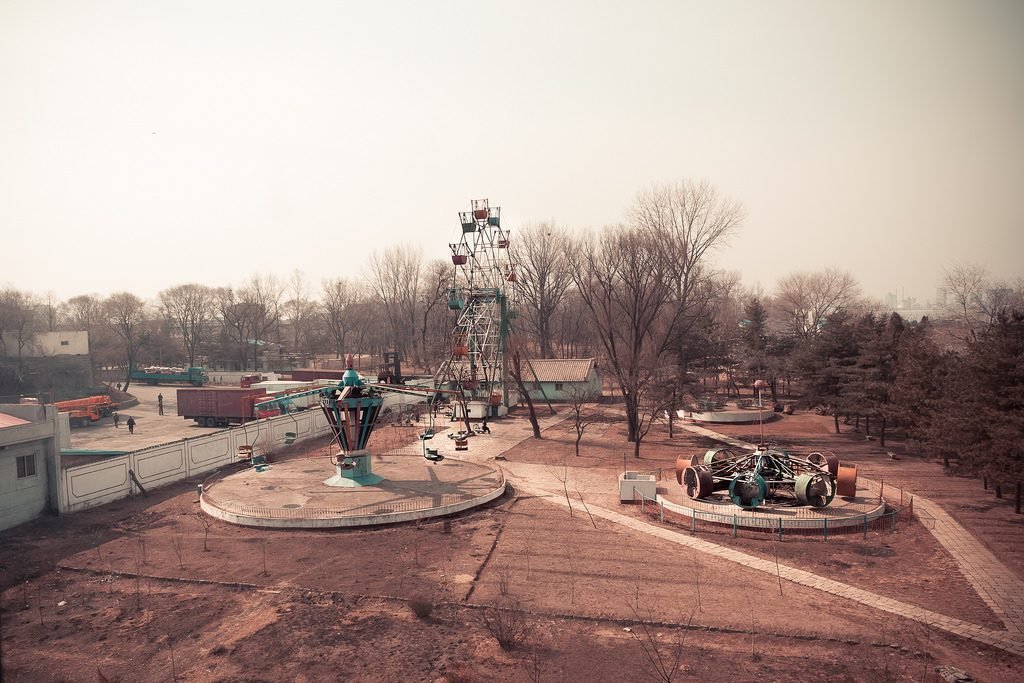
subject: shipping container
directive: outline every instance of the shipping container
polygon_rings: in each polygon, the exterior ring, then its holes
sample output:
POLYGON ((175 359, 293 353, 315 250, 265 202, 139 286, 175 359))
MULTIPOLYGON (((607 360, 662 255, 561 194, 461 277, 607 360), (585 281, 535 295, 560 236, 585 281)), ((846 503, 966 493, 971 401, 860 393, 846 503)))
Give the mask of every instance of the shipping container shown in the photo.
POLYGON ((193 420, 200 426, 213 427, 226 426, 276 414, 276 411, 272 412, 256 414, 254 407, 255 402, 266 396, 265 388, 218 387, 177 389, 177 405, 178 415, 184 418, 193 420))

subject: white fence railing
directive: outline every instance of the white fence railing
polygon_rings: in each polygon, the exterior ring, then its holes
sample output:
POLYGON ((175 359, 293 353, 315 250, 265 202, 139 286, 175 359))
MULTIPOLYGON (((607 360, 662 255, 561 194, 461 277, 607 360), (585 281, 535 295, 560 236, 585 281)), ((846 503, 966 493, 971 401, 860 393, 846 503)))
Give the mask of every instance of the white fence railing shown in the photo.
POLYGON ((292 443, 330 434, 330 428, 321 410, 311 410, 254 421, 236 427, 178 441, 144 448, 124 455, 111 457, 99 462, 65 468, 60 475, 60 511, 64 513, 87 509, 133 495, 138 490, 128 472, 133 473, 139 484, 147 489, 198 476, 235 461, 239 445, 253 445, 258 453, 292 443))

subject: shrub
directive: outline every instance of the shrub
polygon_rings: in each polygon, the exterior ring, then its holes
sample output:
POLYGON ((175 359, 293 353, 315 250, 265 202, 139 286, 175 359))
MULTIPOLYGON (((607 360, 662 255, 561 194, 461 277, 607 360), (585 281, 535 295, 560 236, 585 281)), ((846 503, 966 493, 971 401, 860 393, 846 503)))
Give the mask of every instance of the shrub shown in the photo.
POLYGON ((482 618, 485 627, 497 641, 502 649, 506 651, 514 650, 524 642, 530 633, 530 625, 526 614, 516 600, 506 600, 504 605, 485 609, 482 618))
POLYGON ((419 596, 409 599, 409 605, 415 616, 421 619, 428 619, 431 615, 434 607, 432 601, 426 598, 419 596))

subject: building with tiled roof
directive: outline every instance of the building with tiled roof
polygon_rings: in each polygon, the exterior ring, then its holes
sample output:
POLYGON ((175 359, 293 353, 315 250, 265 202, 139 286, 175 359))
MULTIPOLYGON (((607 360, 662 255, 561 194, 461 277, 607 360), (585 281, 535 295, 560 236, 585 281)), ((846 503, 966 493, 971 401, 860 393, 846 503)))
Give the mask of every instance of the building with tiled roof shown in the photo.
POLYGON ((597 368, 596 360, 592 358, 584 359, 532 359, 522 367, 522 379, 532 399, 562 402, 570 401, 576 396, 583 397, 600 396, 602 383, 597 368))
MULTIPOLYGON (((522 380, 532 399, 538 401, 569 402, 576 396, 583 397, 599 397, 601 393, 602 381, 598 372, 596 359, 592 358, 579 359, 524 359, 522 366, 522 380)), ((437 379, 444 377, 450 371, 451 376, 468 375, 468 363, 464 360, 454 360, 450 366, 446 365, 440 369, 437 379)), ((515 403, 518 393, 513 386, 509 389, 515 403)))

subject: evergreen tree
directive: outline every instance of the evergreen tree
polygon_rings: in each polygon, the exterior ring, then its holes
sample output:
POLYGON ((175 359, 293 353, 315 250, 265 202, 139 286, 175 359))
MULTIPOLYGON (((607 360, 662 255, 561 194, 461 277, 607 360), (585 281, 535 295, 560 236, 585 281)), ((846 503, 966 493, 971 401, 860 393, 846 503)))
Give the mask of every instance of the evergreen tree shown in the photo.
POLYGON ((900 338, 905 328, 901 317, 896 312, 887 318, 877 317, 869 313, 860 320, 856 328, 858 344, 858 353, 853 371, 854 377, 847 390, 848 402, 856 415, 864 417, 866 421, 866 432, 870 434, 870 419, 875 418, 881 421, 880 442, 884 447, 891 389, 895 378, 900 338))
POLYGON ((818 334, 811 337, 797 351, 796 364, 804 381, 804 401, 811 406, 820 406, 834 418, 836 433, 840 433, 839 414, 854 415, 856 407, 850 385, 855 381, 858 346, 854 327, 845 313, 839 312, 831 317, 818 334))
POLYGON ((1021 481, 1024 477, 1024 312, 999 313, 994 325, 978 335, 977 341, 971 343, 964 361, 965 388, 969 393, 960 417, 953 423, 972 437, 964 445, 963 457, 965 468, 1001 484, 1021 481))

